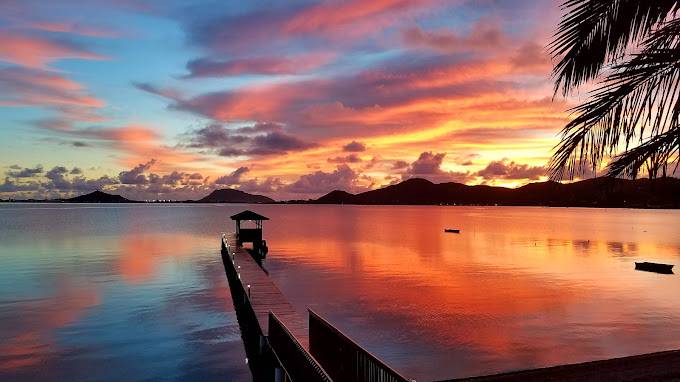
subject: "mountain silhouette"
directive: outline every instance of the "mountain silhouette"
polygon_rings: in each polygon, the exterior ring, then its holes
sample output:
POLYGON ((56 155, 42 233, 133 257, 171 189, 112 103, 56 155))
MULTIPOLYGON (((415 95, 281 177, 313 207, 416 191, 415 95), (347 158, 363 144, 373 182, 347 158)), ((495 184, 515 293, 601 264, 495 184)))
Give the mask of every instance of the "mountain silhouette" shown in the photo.
POLYGON ((458 183, 444 183, 436 184, 424 179, 415 178, 379 189, 356 194, 335 190, 311 202, 325 204, 412 204, 416 205, 433 204, 479 205, 567 206, 584 207, 676 208, 680 208, 680 178, 666 178, 630 180, 611 178, 597 178, 564 184, 551 181, 528 184, 515 189, 482 185, 470 186, 458 183))
POLYGON ((266 196, 251 194, 235 189, 218 189, 220 190, 215 190, 205 197, 197 201, 200 203, 274 203, 274 200, 266 196))
POLYGON ((335 190, 319 198, 314 201, 315 203, 326 204, 337 204, 352 203, 356 195, 340 190, 335 190))
POLYGON ((62 200, 65 202, 78 203, 127 203, 134 202, 119 195, 109 194, 98 190, 93 192, 86 194, 62 200))

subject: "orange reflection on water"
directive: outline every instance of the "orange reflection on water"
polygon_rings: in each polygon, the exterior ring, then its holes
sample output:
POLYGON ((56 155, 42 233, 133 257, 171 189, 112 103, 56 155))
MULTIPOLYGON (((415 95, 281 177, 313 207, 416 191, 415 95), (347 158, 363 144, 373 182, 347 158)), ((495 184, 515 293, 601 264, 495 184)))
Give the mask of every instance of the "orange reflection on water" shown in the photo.
POLYGON ((2 358, 0 365, 0 370, 6 370, 36 365, 45 361, 56 347, 54 336, 54 331, 74 323, 84 316, 87 309, 100 304, 100 297, 96 290, 73 285, 72 283, 62 280, 56 284, 54 295, 46 298, 28 301, 18 304, 11 319, 17 321, 18 330, 7 340, 0 344, 0 354, 2 358))
POLYGON ((472 360, 453 360, 434 375, 417 375, 426 368, 407 359, 395 360, 421 379, 439 378, 582 361, 669 349, 680 343, 680 278, 634 271, 634 262, 643 259, 677 263, 680 258, 680 237, 674 230, 680 220, 678 212, 613 210, 522 208, 363 207, 324 206, 320 211, 288 211, 272 218, 267 227, 271 262, 280 271, 274 274, 283 291, 299 307, 310 305, 338 318, 340 328, 363 335, 368 345, 388 347, 394 335, 413 349, 434 353, 433 358, 465 349, 472 360), (362 322, 341 322, 343 314, 362 317, 362 322), (445 234, 443 228, 461 228, 461 235, 445 234), (372 340, 369 327, 383 334, 372 340))
POLYGON ((185 257, 193 253, 197 246, 205 242, 205 238, 185 233, 146 233, 142 234, 129 234, 120 236, 120 256, 118 260, 118 266, 120 274, 124 281, 131 284, 140 284, 151 280, 156 274, 161 263, 168 259, 185 257))

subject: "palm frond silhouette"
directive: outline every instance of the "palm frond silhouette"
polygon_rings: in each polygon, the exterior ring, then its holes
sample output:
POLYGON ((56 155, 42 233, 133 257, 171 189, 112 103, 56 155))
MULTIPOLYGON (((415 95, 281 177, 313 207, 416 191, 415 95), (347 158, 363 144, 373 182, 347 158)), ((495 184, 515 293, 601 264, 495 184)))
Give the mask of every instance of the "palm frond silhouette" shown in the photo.
POLYGON ((598 169, 604 161, 611 159, 607 167, 607 176, 626 176, 634 178, 645 169, 650 177, 665 176, 670 168, 677 169, 680 151, 680 20, 677 16, 680 11, 680 0, 566 0, 562 6, 564 13, 549 49, 553 58, 558 60, 553 72, 556 94, 569 95, 576 89, 593 80, 600 82, 587 101, 570 110, 576 115, 562 130, 562 137, 549 163, 550 175, 553 179, 573 178, 588 169, 598 169))

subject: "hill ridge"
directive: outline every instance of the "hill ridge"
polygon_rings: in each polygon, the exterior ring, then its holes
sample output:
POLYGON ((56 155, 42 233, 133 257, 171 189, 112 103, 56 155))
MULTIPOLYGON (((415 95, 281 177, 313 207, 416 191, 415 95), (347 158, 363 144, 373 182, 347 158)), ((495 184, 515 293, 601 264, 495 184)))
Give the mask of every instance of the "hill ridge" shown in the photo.
POLYGON ((273 199, 262 195, 252 194, 239 190, 230 188, 223 189, 218 189, 213 191, 208 195, 196 201, 199 203, 276 203, 273 199))
POLYGON ((85 194, 70 198, 63 199, 64 202, 75 203, 130 203, 134 201, 128 199, 122 196, 114 194, 110 194, 99 190, 95 190, 95 191, 85 194))
POLYGON ((531 183, 514 189, 487 185, 468 185, 452 182, 435 184, 424 179, 414 178, 379 189, 353 194, 340 190, 333 191, 311 202, 322 204, 399 204, 432 205, 442 204, 453 205, 503 205, 584 207, 674 208, 680 208, 680 179, 668 177, 664 178, 632 180, 602 177, 584 180, 571 183, 562 183, 551 181, 531 183))

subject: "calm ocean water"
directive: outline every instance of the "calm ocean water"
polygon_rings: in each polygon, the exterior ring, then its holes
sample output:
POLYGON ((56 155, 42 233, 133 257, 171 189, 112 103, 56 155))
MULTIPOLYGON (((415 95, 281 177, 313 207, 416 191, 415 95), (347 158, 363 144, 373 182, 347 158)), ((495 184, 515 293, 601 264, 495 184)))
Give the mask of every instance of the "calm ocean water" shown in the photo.
POLYGON ((680 211, 617 210, 536 208, 403 206, 223 205, 88 205, 4 204, 0 206, 0 381, 235 380, 251 379, 219 254, 219 232, 234 230, 228 216, 247 207, 272 218, 264 225, 270 251, 266 264, 279 287, 300 312, 312 307, 365 347, 408 376, 422 381, 597 359, 680 348, 680 276, 634 271, 633 261, 646 260, 680 264, 680 211), (446 227, 462 229, 461 235, 442 233, 446 227))

